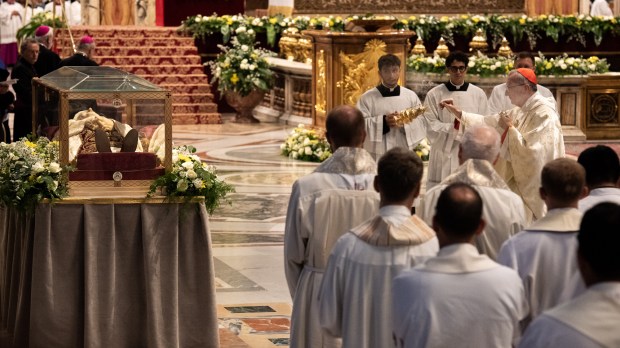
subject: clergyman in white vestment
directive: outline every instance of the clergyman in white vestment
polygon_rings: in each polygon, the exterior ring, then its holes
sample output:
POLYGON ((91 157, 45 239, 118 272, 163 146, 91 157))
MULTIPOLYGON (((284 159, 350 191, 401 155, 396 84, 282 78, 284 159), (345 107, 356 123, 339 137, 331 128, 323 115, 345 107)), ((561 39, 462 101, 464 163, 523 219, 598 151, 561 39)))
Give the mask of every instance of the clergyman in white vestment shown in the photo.
POLYGON ((620 205, 620 188, 617 186, 620 179, 620 161, 616 152, 606 145, 598 145, 585 150, 578 156, 578 163, 584 167, 586 172, 586 182, 589 191, 588 195, 579 201, 579 210, 584 212, 600 202, 612 202, 620 205))
POLYGON ((332 335, 342 337, 343 347, 358 348, 391 347, 392 343, 391 304, 391 290, 393 278, 403 270, 408 269, 430 257, 435 256, 438 250, 438 242, 433 230, 415 215, 411 216, 411 208, 420 191, 423 168, 422 160, 413 152, 402 148, 395 148, 388 151, 378 162, 378 174, 374 182, 375 189, 380 193, 381 201, 378 214, 343 235, 334 246, 325 271, 319 296, 321 326, 332 335))
POLYGON ((612 10, 609 4, 613 4, 613 1, 605 0, 594 0, 592 3, 590 11, 590 15, 592 16, 596 16, 613 17, 614 15, 612 10))
POLYGON ((524 348, 569 347, 587 348, 620 347, 620 333, 618 329, 620 321, 620 246, 620 205, 606 202, 597 205, 585 213, 578 233, 578 260, 579 268, 588 289, 580 296, 545 312, 534 321, 525 332, 519 347, 524 348))
POLYGON ((424 264, 403 272, 394 280, 393 287, 392 306, 395 347, 511 347, 520 335, 519 322, 527 313, 527 304, 525 300, 523 286, 516 272, 493 261, 485 255, 481 255, 472 244, 475 235, 482 233, 485 221, 481 219, 483 206, 481 198, 473 187, 462 183, 447 186, 439 197, 433 226, 440 244, 440 250, 437 257, 427 260, 424 264))
POLYGON ((478 114, 486 115, 488 110, 487 103, 487 97, 484 91, 478 87, 465 81, 469 60, 466 54, 459 52, 453 52, 446 59, 446 68, 449 75, 449 81, 430 90, 426 96, 424 103, 428 110, 423 115, 426 125, 426 135, 432 147, 429 160, 426 189, 432 188, 452 173, 459 167, 458 152, 460 140, 463 130, 460 124, 450 112, 440 107, 440 101, 447 99, 451 99, 464 110, 478 114))
MULTIPOLYGON (((515 107, 510 100, 510 99, 506 94, 506 83, 503 83, 494 87, 488 100, 488 114, 496 114, 500 112, 509 110, 515 107)), ((535 71, 535 61, 536 57, 531 52, 526 51, 520 52, 515 56, 514 63, 514 69, 525 68, 535 71)), ((553 93, 547 88, 541 85, 537 85, 537 92, 543 96, 550 99, 556 107, 556 102, 553 93)))
POLYGON ((324 162, 312 173, 296 181, 293 186, 288 208, 285 227, 284 244, 285 274, 293 302, 291 321, 290 347, 340 347, 340 339, 324 333, 320 326, 318 314, 318 294, 324 269, 333 245, 339 237, 351 228, 363 222, 378 210, 379 198, 372 185, 376 172, 376 163, 362 147, 365 135, 363 115, 355 107, 341 106, 330 111, 326 120, 326 136, 334 152, 332 156, 324 162))
POLYGON ((364 115, 366 125, 367 137, 363 147, 377 160, 388 150, 395 147, 401 147, 412 150, 425 136, 424 122, 421 117, 403 126, 397 126, 395 119, 399 112, 409 108, 417 107, 421 104, 417 95, 412 91, 398 84, 401 62, 399 58, 392 54, 387 54, 379 58, 378 65, 381 84, 365 92, 357 102, 357 106, 364 115))
POLYGON ((577 242, 576 237, 583 214, 577 209, 577 202, 585 192, 585 170, 572 159, 561 158, 546 164, 541 174, 542 185, 540 194, 549 208, 547 215, 535 222, 525 230, 510 238, 502 247, 497 261, 516 270, 523 282, 530 309, 530 316, 523 322, 524 326, 544 311, 576 296, 584 290, 584 285, 577 268, 576 258, 577 242))
POLYGON ((546 208, 539 195, 540 181, 540 172, 546 163, 556 158, 564 157, 565 151, 561 124, 554 105, 546 98, 536 92, 537 81, 535 73, 531 70, 521 68, 510 72, 507 81, 507 94, 514 105, 519 106, 504 113, 486 116, 462 111, 449 100, 442 101, 441 106, 450 111, 463 122, 466 127, 476 124, 483 123, 495 128, 501 136, 502 144, 499 158, 495 165, 496 170, 512 190, 523 199, 528 223, 544 216, 546 208))
POLYGON ((484 231, 475 237, 475 245, 479 252, 486 255, 495 261, 503 243, 511 236, 522 230, 526 223, 523 203, 520 197, 510 190, 504 181, 495 170, 492 163, 496 160, 499 154, 500 140, 496 130, 487 126, 479 125, 468 128, 463 135, 458 155, 461 166, 438 185, 427 191, 417 208, 416 213, 428 224, 432 224, 437 199, 444 188, 453 183, 463 182, 473 186, 483 199, 483 218, 486 223, 484 231))

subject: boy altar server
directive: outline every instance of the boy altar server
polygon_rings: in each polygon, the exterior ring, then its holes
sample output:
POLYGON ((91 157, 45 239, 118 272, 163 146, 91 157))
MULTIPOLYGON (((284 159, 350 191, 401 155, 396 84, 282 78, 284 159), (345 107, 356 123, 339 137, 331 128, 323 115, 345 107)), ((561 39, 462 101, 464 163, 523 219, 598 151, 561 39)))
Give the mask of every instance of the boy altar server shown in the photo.
POLYGON ((363 147, 377 160, 388 150, 395 147, 401 147, 412 150, 425 136, 424 120, 420 117, 403 126, 398 126, 395 119, 399 112, 409 108, 417 107, 421 105, 419 98, 414 92, 398 84, 401 66, 401 60, 393 54, 387 54, 379 58, 378 65, 381 82, 378 86, 367 91, 359 99, 357 106, 364 115, 367 137, 363 147))
POLYGON ((374 181, 374 186, 381 196, 379 214, 351 230, 339 239, 332 250, 324 276, 319 297, 321 326, 332 335, 342 337, 343 347, 359 348, 390 347, 392 343, 391 306, 390 300, 392 280, 400 272, 437 253, 438 243, 433 230, 415 215, 411 216, 411 208, 414 200, 419 194, 423 169, 422 160, 413 152, 398 147, 390 150, 378 161, 378 173, 374 181))

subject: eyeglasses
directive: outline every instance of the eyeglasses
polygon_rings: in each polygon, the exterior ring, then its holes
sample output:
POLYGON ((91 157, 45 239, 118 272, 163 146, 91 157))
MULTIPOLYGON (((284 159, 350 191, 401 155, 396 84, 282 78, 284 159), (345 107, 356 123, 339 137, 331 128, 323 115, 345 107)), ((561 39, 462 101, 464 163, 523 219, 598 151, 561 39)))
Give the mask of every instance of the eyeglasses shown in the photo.
POLYGON ((506 86, 507 88, 508 89, 519 86, 522 86, 526 84, 515 84, 517 85, 506 86))
POLYGON ((448 69, 451 72, 456 73, 457 71, 460 72, 465 72, 465 71, 467 67, 465 66, 449 66, 448 69))

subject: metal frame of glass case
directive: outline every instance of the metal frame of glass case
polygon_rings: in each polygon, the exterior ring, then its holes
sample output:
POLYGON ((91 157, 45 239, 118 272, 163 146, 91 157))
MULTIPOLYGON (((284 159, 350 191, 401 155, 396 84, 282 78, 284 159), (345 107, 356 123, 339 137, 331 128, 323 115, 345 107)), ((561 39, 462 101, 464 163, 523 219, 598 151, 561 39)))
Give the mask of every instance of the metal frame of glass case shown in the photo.
POLYGON ((135 128, 136 122, 136 101, 143 100, 162 100, 164 105, 163 115, 165 127, 165 150, 164 167, 168 173, 172 167, 172 96, 171 92, 135 75, 110 67, 96 66, 98 67, 63 67, 40 78, 33 78, 32 83, 32 125, 35 135, 39 127, 41 118, 41 102, 54 102, 53 100, 47 101, 49 94, 58 93, 58 112, 57 117, 59 130, 60 158, 62 164, 69 164, 69 129, 68 124, 71 101, 99 100, 103 99, 115 101, 122 106, 121 100, 125 105, 123 122, 135 128), (39 93, 43 87, 43 94, 39 93), (41 96, 44 100, 40 100, 41 96))

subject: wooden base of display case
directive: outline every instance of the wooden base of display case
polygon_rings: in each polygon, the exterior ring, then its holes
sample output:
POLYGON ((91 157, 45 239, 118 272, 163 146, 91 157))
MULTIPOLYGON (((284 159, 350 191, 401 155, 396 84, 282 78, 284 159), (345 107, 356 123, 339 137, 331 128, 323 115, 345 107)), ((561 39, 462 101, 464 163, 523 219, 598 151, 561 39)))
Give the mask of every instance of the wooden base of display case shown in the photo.
POLYGON ((69 193, 70 197, 90 198, 105 198, 109 197, 132 198, 145 198, 153 181, 151 180, 123 180, 119 181, 109 180, 98 180, 96 181, 70 181, 69 186, 69 193))

